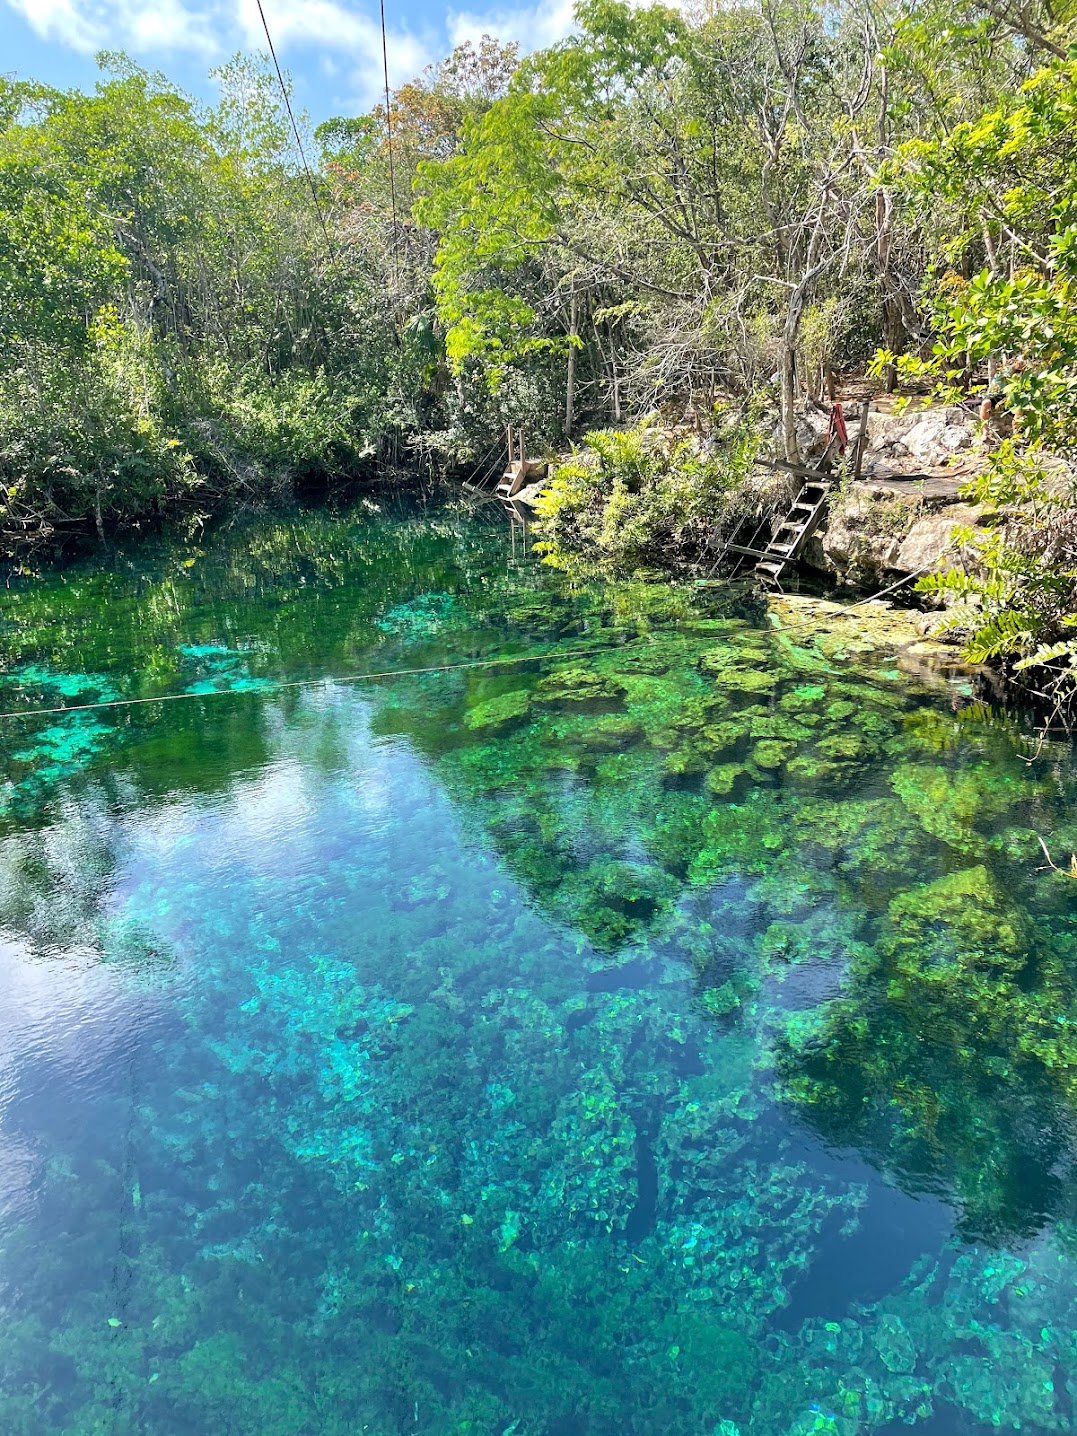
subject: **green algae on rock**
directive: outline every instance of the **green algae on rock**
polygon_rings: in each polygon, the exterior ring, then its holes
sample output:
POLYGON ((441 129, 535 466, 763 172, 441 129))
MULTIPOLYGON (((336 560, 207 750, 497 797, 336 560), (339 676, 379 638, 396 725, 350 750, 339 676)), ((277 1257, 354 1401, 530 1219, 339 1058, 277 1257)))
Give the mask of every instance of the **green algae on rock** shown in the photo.
POLYGON ((493 698, 470 709, 466 715, 465 722, 468 728, 474 731, 486 729, 500 730, 526 717, 531 707, 531 695, 524 690, 513 690, 493 698))

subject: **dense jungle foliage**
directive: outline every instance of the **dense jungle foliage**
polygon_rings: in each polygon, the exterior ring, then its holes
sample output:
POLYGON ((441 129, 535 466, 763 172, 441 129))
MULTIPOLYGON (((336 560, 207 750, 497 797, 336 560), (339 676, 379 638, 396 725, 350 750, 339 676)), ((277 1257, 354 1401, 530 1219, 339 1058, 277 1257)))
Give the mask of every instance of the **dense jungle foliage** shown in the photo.
POLYGON ((368 115, 329 121, 304 143, 314 169, 309 181, 270 71, 238 58, 217 74, 221 100, 209 111, 120 55, 102 55, 103 78, 91 96, 8 78, 0 82, 0 455, 9 531, 78 519, 105 528, 171 504, 201 505, 223 493, 260 497, 305 475, 356 474, 373 462, 476 466, 510 417, 542 443, 664 407, 709 423, 716 397, 744 398, 776 381, 790 448, 794 403, 838 365, 867 361, 879 349, 890 382, 898 356, 952 379, 994 354, 1021 352, 1030 362, 1013 395, 1031 435, 1067 439, 1077 410, 1077 330, 1074 325, 1077 67, 1066 0, 950 6, 780 0, 724 6, 691 21, 675 10, 588 0, 569 39, 520 61, 514 44, 467 44, 368 115))

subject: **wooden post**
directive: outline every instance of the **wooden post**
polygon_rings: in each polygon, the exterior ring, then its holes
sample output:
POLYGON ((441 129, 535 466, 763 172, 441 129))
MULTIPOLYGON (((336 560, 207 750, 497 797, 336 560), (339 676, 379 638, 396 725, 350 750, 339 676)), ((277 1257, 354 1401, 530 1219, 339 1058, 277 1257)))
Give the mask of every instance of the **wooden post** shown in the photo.
MULTIPOLYGON (((609 343, 609 369, 614 422, 619 424, 621 420, 620 382, 617 365, 617 351, 615 326, 607 318, 605 325, 609 343)), ((595 333, 600 353, 604 354, 596 325, 595 333)))
POLYGON ((577 358, 575 340, 578 329, 578 296, 573 292, 570 302, 570 341, 567 366, 565 418, 565 437, 571 439, 574 420, 574 398, 577 358))
POLYGON ((519 432, 519 458, 522 474, 526 474, 526 463, 525 440, 522 428, 519 432))
POLYGON ((870 406, 870 400, 866 399, 862 402, 859 427, 856 444, 856 451, 853 475, 853 481, 859 480, 861 473, 863 456, 866 439, 868 418, 870 406))
POLYGON ((514 436, 512 423, 507 426, 508 458, 507 468, 511 469, 514 458, 514 436))

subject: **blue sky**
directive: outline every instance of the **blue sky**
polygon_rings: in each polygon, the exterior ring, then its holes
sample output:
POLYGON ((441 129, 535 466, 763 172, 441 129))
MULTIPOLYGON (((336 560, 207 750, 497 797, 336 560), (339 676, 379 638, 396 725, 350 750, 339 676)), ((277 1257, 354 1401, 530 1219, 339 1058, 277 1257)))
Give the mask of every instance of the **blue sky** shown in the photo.
MULTIPOLYGON (((0 0, 0 73, 13 73, 59 86, 93 87, 96 71, 94 56, 99 49, 124 50, 150 69, 159 69, 193 94, 212 99, 213 87, 207 77, 213 66, 238 51, 261 51, 266 47, 255 0, 0 0)), ((358 114, 375 103, 383 80, 377 0, 262 0, 282 65, 292 74, 298 99, 316 123, 332 114, 358 114)), ((573 0, 458 0, 445 8, 432 0, 386 0, 391 84, 401 84, 450 51, 454 44, 489 33, 503 40, 517 39, 526 50, 550 43, 569 31, 573 0)))

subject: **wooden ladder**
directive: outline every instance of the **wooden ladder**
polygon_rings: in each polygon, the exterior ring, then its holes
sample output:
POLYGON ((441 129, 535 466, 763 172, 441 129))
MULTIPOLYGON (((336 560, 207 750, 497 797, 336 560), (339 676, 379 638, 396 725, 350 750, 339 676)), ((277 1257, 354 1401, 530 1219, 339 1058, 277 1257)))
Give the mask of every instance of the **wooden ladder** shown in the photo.
MULTIPOLYGON (((798 495, 781 526, 775 531, 764 553, 758 556, 755 572, 765 583, 778 585, 787 566, 796 561, 821 522, 835 477, 833 470, 841 455, 840 439, 834 433, 816 467, 807 467, 780 461, 771 461, 773 467, 792 472, 804 480, 798 495)), ((859 479, 866 444, 870 399, 864 399, 860 406, 858 431, 854 446, 853 479, 859 479)))
POLYGON ((496 495, 505 502, 509 501, 521 488, 525 487, 531 475, 541 473, 544 466, 528 460, 526 456, 524 435, 522 430, 518 430, 515 435, 511 424, 507 431, 508 465, 495 491, 496 495))
POLYGON ((761 542, 760 536, 769 525, 769 517, 746 516, 738 521, 729 539, 721 542, 716 560, 708 573, 711 578, 724 560, 733 555, 733 561, 728 571, 727 578, 732 579, 737 576, 747 559, 762 559, 765 555, 765 540, 761 542), (747 542, 741 542, 741 536, 747 531, 747 542))
POLYGON ((786 568, 797 559, 821 521, 832 485, 831 479, 824 474, 817 478, 806 479, 784 521, 775 532, 755 566, 755 574, 768 583, 778 584, 786 568))
MULTIPOLYGON (((708 575, 708 582, 728 556, 735 556, 728 577, 733 578, 748 560, 755 560, 754 573, 765 582, 778 584, 786 568, 797 560, 822 518, 836 476, 834 469, 841 456, 841 440, 834 432, 817 463, 810 466, 780 459, 756 458, 756 465, 788 473, 802 480, 802 485, 782 524, 767 541, 760 538, 768 520, 749 515, 739 520, 728 539, 719 542, 717 555, 708 575), (747 542, 741 541, 741 534, 748 532, 747 542)), ((865 399, 860 405, 859 428, 854 447, 853 479, 859 479, 866 444, 870 399, 865 399)))

